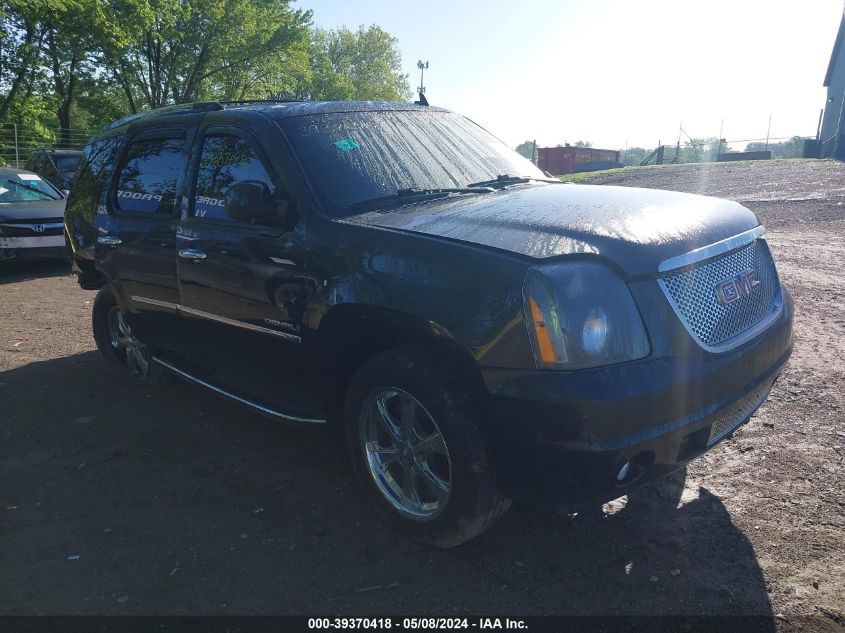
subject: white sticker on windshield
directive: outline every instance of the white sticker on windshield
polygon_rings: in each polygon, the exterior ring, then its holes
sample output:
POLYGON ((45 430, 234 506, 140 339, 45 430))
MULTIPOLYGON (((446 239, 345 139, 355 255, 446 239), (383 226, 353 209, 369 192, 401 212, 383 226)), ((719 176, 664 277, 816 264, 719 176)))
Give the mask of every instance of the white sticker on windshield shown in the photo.
POLYGON ((0 195, 1 195, 9 191, 10 190, 4 187, 0 186, 0 195))
POLYGON ((21 173, 17 174, 17 175, 19 179, 23 180, 36 181, 40 181, 41 179, 38 175, 32 174, 19 174, 21 173))

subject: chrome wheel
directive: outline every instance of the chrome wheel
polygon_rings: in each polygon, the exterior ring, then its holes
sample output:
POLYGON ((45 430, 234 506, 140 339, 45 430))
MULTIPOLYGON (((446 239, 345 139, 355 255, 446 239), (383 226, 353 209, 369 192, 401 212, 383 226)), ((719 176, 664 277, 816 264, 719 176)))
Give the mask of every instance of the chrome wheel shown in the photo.
POLYGON ((112 306, 107 315, 107 322, 109 333, 109 341, 116 354, 122 358, 131 374, 141 379, 145 378, 149 372, 150 366, 150 356, 148 348, 133 334, 122 313, 118 306, 112 306))
POLYGON ((404 516, 420 521, 433 519, 444 510, 450 496, 452 471, 449 453, 445 440, 433 417, 415 397, 399 388, 381 387, 374 390, 364 402, 359 421, 359 438, 370 473, 379 490, 388 502, 404 516))

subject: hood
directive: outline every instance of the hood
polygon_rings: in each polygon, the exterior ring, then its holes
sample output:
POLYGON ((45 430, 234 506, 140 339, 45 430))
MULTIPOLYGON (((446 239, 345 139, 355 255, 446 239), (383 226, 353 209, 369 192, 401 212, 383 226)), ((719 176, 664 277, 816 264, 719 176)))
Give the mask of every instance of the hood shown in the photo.
POLYGON ((375 226, 456 240, 506 251, 539 260, 575 254, 595 254, 612 260, 630 276, 656 273, 662 261, 733 236, 758 226, 759 222, 753 213, 736 202, 715 198, 661 190, 591 185, 553 184, 521 187, 490 194, 456 197, 388 210, 375 211, 344 219, 343 222, 375 226))
POLYGON ((63 217, 66 199, 58 200, 30 201, 22 202, 0 203, 0 222, 16 220, 26 220, 56 218, 60 219, 63 217))

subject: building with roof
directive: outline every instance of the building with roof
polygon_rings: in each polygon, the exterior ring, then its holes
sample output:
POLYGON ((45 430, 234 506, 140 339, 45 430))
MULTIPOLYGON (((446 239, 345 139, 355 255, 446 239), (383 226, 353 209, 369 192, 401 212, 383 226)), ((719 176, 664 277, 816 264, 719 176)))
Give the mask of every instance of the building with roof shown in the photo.
POLYGON ((845 100, 845 41, 845 11, 843 13, 840 24, 823 84, 827 89, 827 98, 821 125, 819 140, 821 157, 835 157, 845 161, 845 115, 845 108, 843 104, 845 100))

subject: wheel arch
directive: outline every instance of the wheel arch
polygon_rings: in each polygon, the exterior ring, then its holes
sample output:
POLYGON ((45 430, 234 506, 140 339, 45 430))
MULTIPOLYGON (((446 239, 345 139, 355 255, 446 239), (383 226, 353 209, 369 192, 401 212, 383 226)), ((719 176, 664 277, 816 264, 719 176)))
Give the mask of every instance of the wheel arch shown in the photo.
MULTIPOLYGON (((388 350, 400 347, 417 347, 428 356, 437 355, 458 369, 473 398, 482 398, 486 391, 476 360, 472 353, 445 328, 418 315, 382 306, 359 304, 343 304, 332 308, 321 320, 318 332, 330 373, 330 382, 333 392, 330 402, 342 404, 348 384, 357 369, 370 359, 388 350)), ((336 422, 342 418, 342 405, 336 409, 332 405, 329 412, 330 422, 336 422)))

